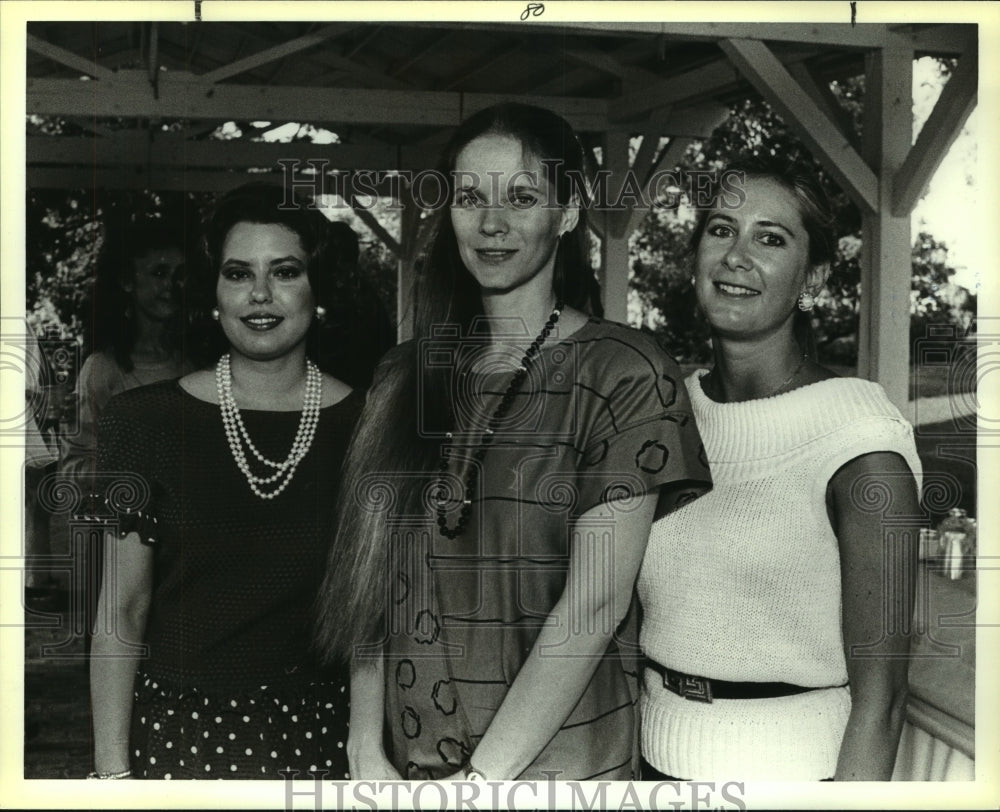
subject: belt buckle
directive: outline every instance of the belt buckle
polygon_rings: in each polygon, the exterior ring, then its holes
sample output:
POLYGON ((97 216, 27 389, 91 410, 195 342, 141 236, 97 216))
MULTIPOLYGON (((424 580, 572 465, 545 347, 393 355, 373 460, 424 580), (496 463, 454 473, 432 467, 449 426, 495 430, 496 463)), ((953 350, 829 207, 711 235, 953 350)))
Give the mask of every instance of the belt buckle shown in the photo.
POLYGON ((672 675, 664 672, 663 682, 665 687, 673 691, 683 698, 694 701, 713 703, 710 680, 706 678, 688 675, 672 675))

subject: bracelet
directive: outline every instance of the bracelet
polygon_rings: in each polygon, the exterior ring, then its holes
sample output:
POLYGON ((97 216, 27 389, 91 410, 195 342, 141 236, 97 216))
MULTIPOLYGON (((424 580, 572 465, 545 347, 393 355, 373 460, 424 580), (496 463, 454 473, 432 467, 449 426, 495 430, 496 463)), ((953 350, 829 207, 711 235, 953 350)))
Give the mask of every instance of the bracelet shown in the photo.
POLYGON ((131 769, 127 769, 119 772, 104 772, 90 771, 86 777, 88 779, 111 780, 117 780, 131 777, 132 773, 131 769))

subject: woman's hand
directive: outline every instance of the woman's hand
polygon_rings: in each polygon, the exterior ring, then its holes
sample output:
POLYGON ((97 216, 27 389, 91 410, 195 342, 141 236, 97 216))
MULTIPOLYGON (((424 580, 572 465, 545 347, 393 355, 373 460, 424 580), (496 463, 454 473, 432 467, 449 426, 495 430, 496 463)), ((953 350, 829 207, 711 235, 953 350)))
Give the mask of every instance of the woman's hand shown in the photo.
POLYGON ((347 745, 347 753, 351 780, 403 780, 402 776, 389 760, 381 745, 369 743, 365 741, 358 743, 355 738, 349 737, 347 745))
POLYGON ((902 457, 889 452, 864 454, 841 468, 831 480, 830 487, 841 560, 842 603, 842 627, 852 706, 843 738, 835 776, 836 780, 889 780, 892 774, 907 705, 910 633, 914 608, 917 528, 907 523, 920 515, 915 478, 902 457), (868 481, 890 491, 885 511, 864 510, 855 491, 868 481), (893 519, 891 533, 885 532, 885 519, 893 519))
POLYGON ((350 775, 352 780, 404 780, 388 758, 383 747, 384 728, 384 660, 380 655, 352 659, 350 670, 351 691, 350 732, 347 748, 350 775))
MULTIPOLYGON (((631 606, 634 583, 644 553, 659 494, 654 492, 638 497, 626 508, 618 503, 602 504, 587 511, 577 523, 585 528, 594 520, 607 521, 608 511, 614 511, 614 564, 610 579, 596 579, 591 576, 605 555, 585 531, 573 530, 567 585, 539 634, 532 649, 475 751, 476 764, 492 779, 515 779, 535 760, 569 716, 586 689, 617 628, 631 606), (547 655, 558 648, 560 656, 547 655)), ((446 780, 465 780, 461 774, 446 780)))

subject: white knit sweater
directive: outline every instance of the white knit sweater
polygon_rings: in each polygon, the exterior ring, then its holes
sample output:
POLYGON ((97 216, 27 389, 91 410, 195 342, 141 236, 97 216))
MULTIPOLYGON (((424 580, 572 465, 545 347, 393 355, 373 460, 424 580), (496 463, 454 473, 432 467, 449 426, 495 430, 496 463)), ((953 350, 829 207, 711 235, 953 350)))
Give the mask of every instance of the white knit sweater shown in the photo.
POLYGON ((900 453, 920 483, 921 469, 910 427, 877 384, 854 378, 829 379, 773 397, 738 403, 715 403, 704 394, 700 381, 706 370, 698 370, 686 382, 714 480, 712 491, 654 523, 637 583, 644 616, 639 640, 651 659, 685 673, 733 681, 774 681, 824 689, 782 698, 721 700, 708 704, 686 700, 664 689, 656 674, 647 670, 642 705, 642 747, 648 762, 666 774, 689 779, 763 779, 812 780, 833 776, 850 705, 842 637, 839 548, 826 511, 826 487, 837 469, 862 454, 881 451, 900 453))

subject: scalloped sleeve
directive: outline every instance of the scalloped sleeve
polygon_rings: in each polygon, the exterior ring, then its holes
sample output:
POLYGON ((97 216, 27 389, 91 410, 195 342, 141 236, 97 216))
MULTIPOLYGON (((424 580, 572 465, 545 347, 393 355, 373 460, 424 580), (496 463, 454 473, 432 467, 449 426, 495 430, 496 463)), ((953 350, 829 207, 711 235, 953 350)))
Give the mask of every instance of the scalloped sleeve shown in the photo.
POLYGON ((143 543, 152 544, 158 540, 158 525, 154 504, 155 480, 151 464, 156 458, 155 433, 148 421, 133 415, 116 396, 111 400, 97 425, 97 470, 92 497, 93 518, 100 521, 120 539, 135 531, 143 543))
POLYGON ((587 419, 587 430, 583 438, 581 458, 577 473, 578 500, 575 512, 579 515, 601 503, 646 493, 672 483, 684 489, 675 507, 683 504, 711 488, 711 475, 680 368, 651 338, 636 331, 630 342, 618 339, 594 360, 599 366, 597 373, 585 386, 582 406, 587 419))

